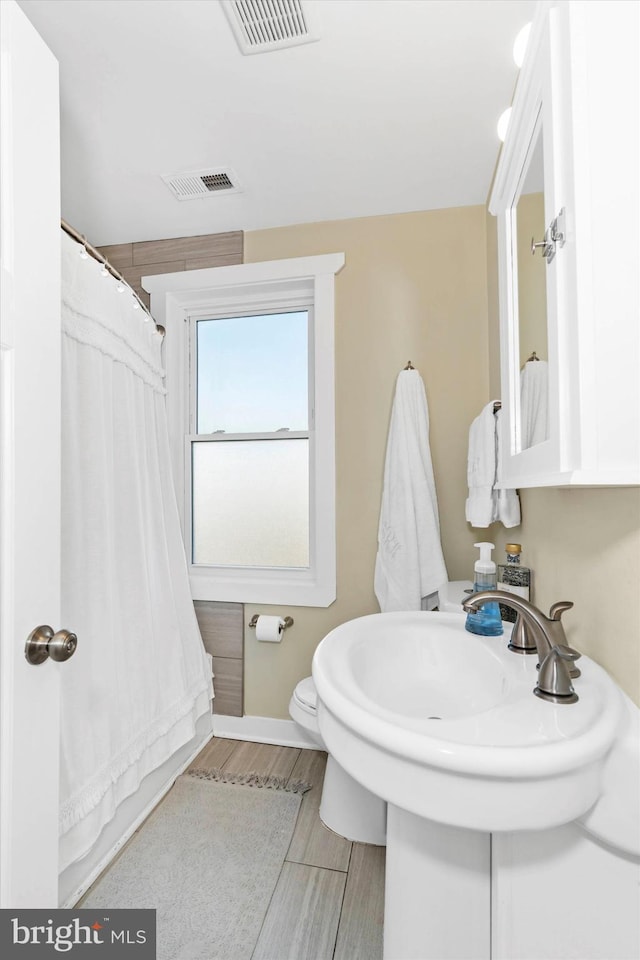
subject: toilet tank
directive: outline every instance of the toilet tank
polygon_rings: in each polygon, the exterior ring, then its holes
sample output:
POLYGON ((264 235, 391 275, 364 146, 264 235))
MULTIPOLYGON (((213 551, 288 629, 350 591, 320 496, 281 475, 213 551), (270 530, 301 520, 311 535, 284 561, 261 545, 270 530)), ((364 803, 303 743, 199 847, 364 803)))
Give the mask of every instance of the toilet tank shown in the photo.
POLYGON ((447 581, 438 591, 438 607, 440 611, 447 612, 454 612, 463 613, 462 604, 467 597, 473 592, 473 584, 470 580, 447 581))

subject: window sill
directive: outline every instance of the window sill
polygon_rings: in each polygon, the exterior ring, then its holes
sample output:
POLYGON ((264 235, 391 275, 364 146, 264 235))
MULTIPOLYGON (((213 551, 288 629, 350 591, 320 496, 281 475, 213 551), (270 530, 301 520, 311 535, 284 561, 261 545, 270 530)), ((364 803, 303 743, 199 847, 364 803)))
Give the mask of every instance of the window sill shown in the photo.
POLYGON ((284 571, 275 575, 273 571, 231 570, 217 570, 213 572, 211 568, 199 568, 191 566, 189 573, 193 600, 220 601, 260 604, 323 607, 329 607, 336 599, 335 576, 321 579, 306 571, 284 571))

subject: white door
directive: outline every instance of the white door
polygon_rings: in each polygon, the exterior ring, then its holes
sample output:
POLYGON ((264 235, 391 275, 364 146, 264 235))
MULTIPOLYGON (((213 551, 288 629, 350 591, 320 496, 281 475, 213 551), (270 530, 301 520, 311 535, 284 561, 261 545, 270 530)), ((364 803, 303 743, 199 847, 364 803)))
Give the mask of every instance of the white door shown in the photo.
POLYGON ((60 222, 58 64, 14 0, 0 0, 1 77, 0 146, 0 293, 0 565, 0 907, 57 907, 58 855, 59 672, 66 664, 48 661, 34 667, 25 659, 25 641, 34 628, 43 624, 59 630, 60 598, 60 222))

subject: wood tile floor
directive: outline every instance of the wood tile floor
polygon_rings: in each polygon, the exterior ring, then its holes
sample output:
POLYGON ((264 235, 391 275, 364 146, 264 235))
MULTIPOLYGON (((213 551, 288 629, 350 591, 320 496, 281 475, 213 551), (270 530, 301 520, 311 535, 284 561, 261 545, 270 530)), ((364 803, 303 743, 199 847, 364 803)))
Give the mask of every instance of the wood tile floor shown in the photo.
POLYGON ((251 960, 382 960, 385 848, 350 842, 328 830, 319 819, 319 807, 327 755, 322 752, 218 738, 213 738, 193 762, 191 768, 210 769, 217 768, 227 772, 245 773, 250 772, 312 782, 312 789, 304 795, 291 843, 251 960))
MULTIPOLYGON (((252 960, 382 960, 385 848, 350 842, 328 830, 320 821, 319 810, 326 760, 325 752, 217 738, 213 738, 194 760, 189 769, 220 769, 229 773, 254 773, 312 782, 312 788, 303 796, 292 840, 252 955, 252 960)), ((136 833, 144 833, 144 822, 136 833)))

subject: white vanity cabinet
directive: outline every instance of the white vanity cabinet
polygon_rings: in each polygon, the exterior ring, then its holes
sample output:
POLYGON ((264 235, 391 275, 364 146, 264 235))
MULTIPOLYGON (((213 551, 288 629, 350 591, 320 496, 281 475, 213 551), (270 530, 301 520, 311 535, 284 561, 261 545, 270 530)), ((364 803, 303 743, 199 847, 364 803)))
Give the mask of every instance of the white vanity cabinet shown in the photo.
POLYGON ((640 484, 640 391, 639 102, 639 3, 622 0, 558 0, 539 3, 514 98, 509 126, 496 173, 489 209, 497 217, 500 296, 501 385, 503 410, 502 487, 633 485, 640 484), (545 362, 535 370, 549 407, 545 430, 531 443, 521 408, 521 372, 532 350, 545 362))

